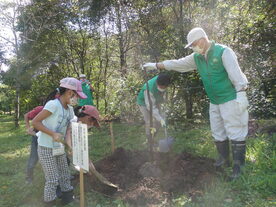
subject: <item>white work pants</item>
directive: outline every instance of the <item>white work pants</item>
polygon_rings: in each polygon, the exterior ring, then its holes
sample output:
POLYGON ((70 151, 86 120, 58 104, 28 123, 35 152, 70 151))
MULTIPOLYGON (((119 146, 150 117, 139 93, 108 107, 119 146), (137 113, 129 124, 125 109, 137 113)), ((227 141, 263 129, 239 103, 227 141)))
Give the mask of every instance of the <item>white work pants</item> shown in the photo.
MULTIPOLYGON (((143 116, 145 123, 145 131, 147 136, 151 136, 150 129, 150 113, 145 106, 138 105, 141 112, 143 116)), ((157 129, 156 130, 157 132, 160 127, 160 124, 153 116, 153 128, 157 129)))
POLYGON ((239 109, 238 104, 235 100, 232 100, 225 103, 217 105, 210 103, 209 113, 210 117, 210 120, 212 135, 214 137, 215 141, 223 141, 229 138, 229 140, 238 141, 244 141, 248 133, 248 110, 246 109, 242 111, 239 109))

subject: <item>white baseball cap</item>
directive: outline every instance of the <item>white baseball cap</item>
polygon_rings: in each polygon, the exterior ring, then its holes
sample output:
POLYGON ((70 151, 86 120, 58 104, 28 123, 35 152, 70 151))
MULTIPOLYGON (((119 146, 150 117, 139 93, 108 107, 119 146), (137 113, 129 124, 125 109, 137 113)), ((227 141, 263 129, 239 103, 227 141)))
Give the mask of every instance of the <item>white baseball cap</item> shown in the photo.
POLYGON ((79 78, 86 78, 86 75, 85 74, 81 74, 80 73, 79 78))
POLYGON ((193 42, 200 39, 204 37, 204 38, 208 38, 207 34, 205 32, 202 28, 198 27, 197 27, 195 28, 194 28, 188 33, 187 38, 188 44, 184 47, 186 48, 191 46, 193 42))

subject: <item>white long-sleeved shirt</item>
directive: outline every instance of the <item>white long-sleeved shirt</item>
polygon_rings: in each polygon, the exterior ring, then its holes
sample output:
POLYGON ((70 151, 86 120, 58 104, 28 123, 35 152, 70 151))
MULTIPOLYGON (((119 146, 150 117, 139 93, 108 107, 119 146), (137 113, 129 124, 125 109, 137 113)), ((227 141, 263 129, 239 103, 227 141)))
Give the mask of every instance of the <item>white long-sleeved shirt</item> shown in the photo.
MULTIPOLYGON (((157 106, 156 100, 151 92, 149 92, 150 98, 152 105, 152 114, 155 119, 160 122, 161 120, 162 119, 163 119, 161 115, 160 114, 159 110, 157 106)), ((144 93, 144 97, 145 103, 147 110, 151 111, 150 110, 150 106, 148 96, 148 90, 145 90, 144 93)))
MULTIPOLYGON (((238 93, 238 91, 246 89, 248 84, 248 81, 245 75, 241 70, 238 63, 237 57, 233 50, 231 48, 227 47, 226 47, 222 55, 222 61, 225 68, 228 74, 229 78, 236 90, 238 93)), ((164 65, 166 70, 173 70, 179 72, 186 72, 194 70, 198 69, 197 68, 194 58, 194 53, 191 54, 178 60, 167 60, 162 62, 164 65)), ((205 58, 208 52, 208 50, 207 49, 205 56, 205 58)))

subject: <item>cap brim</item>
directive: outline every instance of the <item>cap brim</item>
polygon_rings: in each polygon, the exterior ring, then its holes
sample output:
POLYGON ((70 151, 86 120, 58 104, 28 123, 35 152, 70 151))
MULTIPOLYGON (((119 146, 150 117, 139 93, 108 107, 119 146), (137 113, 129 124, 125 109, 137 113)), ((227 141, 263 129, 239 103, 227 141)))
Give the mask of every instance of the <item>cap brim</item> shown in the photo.
POLYGON ((76 91, 80 98, 81 99, 86 99, 88 97, 82 92, 76 91))
POLYGON ((191 43, 186 45, 185 48, 187 48, 191 46, 193 42, 191 43))

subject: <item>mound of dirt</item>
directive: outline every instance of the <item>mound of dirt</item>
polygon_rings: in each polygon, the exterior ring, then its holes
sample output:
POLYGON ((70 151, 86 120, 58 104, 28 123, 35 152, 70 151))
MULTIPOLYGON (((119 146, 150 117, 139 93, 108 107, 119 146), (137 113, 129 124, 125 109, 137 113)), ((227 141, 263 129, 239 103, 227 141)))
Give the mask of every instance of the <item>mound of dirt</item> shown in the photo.
POLYGON ((185 194, 192 197, 195 195, 199 195, 203 188, 211 182, 217 172, 213 166, 214 160, 207 158, 194 156, 188 153, 175 154, 167 153, 161 153, 155 152, 154 157, 154 162, 149 162, 149 153, 146 151, 129 151, 119 147, 113 154, 93 164, 98 171, 111 182, 119 186, 120 190, 116 192, 108 186, 101 183, 92 175, 86 175, 85 180, 85 185, 86 191, 93 190, 109 196, 121 198, 132 206, 156 206, 161 204, 164 206, 170 206, 170 199, 173 194, 185 194))

